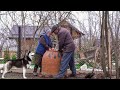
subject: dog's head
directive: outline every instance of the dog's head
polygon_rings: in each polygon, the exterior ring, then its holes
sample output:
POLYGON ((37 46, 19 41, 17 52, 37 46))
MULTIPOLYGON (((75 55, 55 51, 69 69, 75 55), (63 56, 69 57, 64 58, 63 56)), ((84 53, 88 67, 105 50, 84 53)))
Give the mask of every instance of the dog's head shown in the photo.
POLYGON ((33 61, 32 60, 34 56, 34 53, 29 51, 28 54, 29 61, 33 61))
POLYGON ((31 62, 33 58, 34 54, 33 52, 29 51, 24 57, 25 60, 29 62, 31 62))

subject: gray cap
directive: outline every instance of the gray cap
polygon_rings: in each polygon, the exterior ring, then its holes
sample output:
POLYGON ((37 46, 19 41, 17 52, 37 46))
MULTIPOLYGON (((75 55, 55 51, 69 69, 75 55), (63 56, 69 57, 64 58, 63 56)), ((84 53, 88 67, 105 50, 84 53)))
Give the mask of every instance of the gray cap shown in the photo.
POLYGON ((59 28, 59 25, 57 24, 53 26, 51 32, 52 33, 57 29, 59 28))

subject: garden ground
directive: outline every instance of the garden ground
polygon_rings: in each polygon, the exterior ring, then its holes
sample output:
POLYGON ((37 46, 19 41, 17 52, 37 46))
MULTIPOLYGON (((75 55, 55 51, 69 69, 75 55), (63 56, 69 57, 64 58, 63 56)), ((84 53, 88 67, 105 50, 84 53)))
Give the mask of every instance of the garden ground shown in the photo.
MULTIPOLYGON (((10 72, 5 75, 5 79, 23 79, 22 74, 22 68, 18 68, 20 69, 14 69, 10 70, 13 72, 10 72)), ((32 69, 27 69, 27 71, 26 75, 27 79, 54 79, 51 77, 43 77, 33 76, 32 71, 34 70, 32 69)), ((77 77, 76 78, 68 77, 64 79, 86 79, 84 78, 86 74, 90 72, 90 71, 77 70, 77 77)), ((103 73, 100 71, 95 71, 95 74, 93 78, 91 79, 103 79, 103 73)), ((113 72, 112 79, 115 79, 115 75, 114 77, 115 73, 116 72, 113 72)), ((69 74, 67 74, 68 76, 71 72, 69 69, 67 73, 69 74)), ((1 72, 0 74, 0 78, 2 76, 1 72)))

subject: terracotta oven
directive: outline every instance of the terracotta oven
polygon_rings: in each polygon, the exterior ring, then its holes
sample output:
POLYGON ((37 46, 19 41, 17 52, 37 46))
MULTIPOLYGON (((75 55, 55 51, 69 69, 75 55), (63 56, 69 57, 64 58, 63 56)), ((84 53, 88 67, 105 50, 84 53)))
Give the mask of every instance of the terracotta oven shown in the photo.
POLYGON ((54 50, 48 50, 48 52, 47 50, 43 56, 42 61, 42 75, 53 75, 53 76, 58 74, 60 68, 60 64, 61 56, 59 52, 54 50))

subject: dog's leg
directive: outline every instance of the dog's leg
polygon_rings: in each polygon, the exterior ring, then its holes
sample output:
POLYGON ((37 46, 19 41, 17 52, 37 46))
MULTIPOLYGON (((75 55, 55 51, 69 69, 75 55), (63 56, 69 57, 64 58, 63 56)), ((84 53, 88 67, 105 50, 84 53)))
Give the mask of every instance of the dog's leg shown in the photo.
POLYGON ((1 73, 3 73, 3 70, 1 70, 1 73))
POLYGON ((31 69, 30 66, 31 66, 31 62, 29 61, 27 62, 30 64, 27 64, 27 69, 31 69))
POLYGON ((8 72, 8 68, 7 67, 8 63, 6 63, 4 67, 4 72, 3 70, 2 78, 6 78, 4 77, 7 72, 8 72))
POLYGON ((3 69, 4 67, 0 69, 1 75, 3 73, 3 69))
POLYGON ((4 65, 0 67, 0 72, 3 73, 3 71, 4 65))
POLYGON ((26 79, 27 79, 26 74, 26 68, 27 67, 23 66, 23 78, 26 79))

